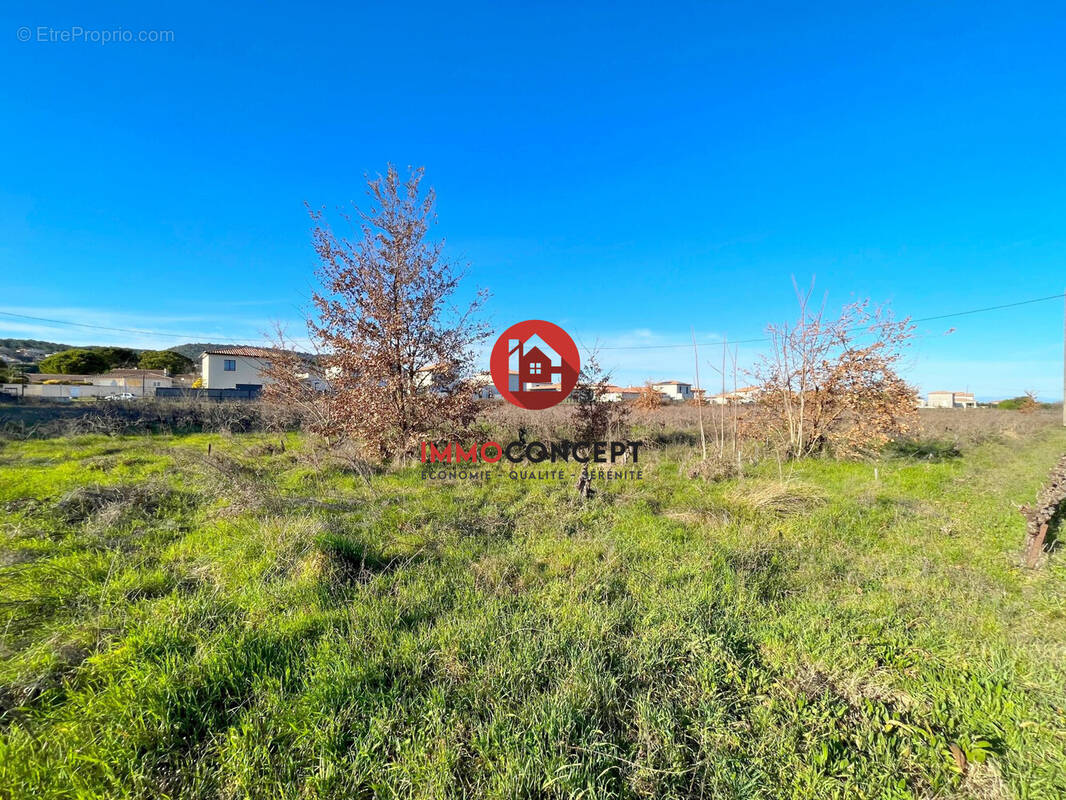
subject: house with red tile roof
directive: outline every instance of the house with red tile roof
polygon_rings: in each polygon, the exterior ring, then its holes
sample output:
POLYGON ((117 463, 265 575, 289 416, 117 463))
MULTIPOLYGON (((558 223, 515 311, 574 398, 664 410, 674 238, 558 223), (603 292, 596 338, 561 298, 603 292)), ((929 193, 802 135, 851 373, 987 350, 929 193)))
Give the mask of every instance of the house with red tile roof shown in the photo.
MULTIPOLYGON (((205 351, 201 355, 201 376, 203 389, 232 389, 259 388, 272 382, 269 372, 272 359, 285 352, 277 349, 245 346, 217 348, 205 351)), ((308 358, 308 373, 300 376, 315 389, 325 390, 329 388, 328 381, 311 367, 308 358)))

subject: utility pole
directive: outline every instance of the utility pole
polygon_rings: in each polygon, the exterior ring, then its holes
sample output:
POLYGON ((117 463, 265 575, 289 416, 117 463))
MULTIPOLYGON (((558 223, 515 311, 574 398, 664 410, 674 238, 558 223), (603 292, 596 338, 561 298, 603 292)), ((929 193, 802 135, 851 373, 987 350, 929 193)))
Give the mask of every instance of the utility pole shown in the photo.
POLYGON ((1063 367, 1063 426, 1066 427, 1066 291, 1064 291, 1064 325, 1063 360, 1064 358, 1063 367))

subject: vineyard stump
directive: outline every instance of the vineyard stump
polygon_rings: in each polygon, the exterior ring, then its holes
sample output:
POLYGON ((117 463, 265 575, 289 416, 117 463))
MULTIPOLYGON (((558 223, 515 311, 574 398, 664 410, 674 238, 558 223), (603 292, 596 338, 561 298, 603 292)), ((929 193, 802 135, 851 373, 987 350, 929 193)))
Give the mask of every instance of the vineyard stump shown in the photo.
POLYGON ((1023 505, 1019 510, 1026 519, 1025 563, 1030 568, 1036 567, 1043 551, 1049 528, 1052 522, 1059 514, 1066 502, 1066 455, 1064 455, 1052 469, 1047 482, 1041 489, 1034 505, 1023 505))
POLYGON ((1033 568, 1037 566, 1042 551, 1048 528, 1048 523, 1043 523, 1040 526, 1036 535, 1030 537, 1027 546, 1027 554, 1026 559, 1028 567, 1033 568))

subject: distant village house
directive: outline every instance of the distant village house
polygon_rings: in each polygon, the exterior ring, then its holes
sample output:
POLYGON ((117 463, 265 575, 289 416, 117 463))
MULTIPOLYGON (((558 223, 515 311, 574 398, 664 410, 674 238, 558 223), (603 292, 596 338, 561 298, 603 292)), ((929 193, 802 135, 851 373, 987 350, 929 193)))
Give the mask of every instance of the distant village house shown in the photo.
POLYGON ((662 381, 652 384, 652 389, 662 394, 668 399, 679 402, 686 401, 693 398, 692 385, 684 382, 671 380, 672 381, 662 381))
POLYGON ((105 398, 113 395, 154 396, 157 388, 171 388, 177 380, 165 370, 116 369, 107 373, 91 374, 24 373, 27 383, 22 385, 5 384, 4 391, 9 394, 26 397, 35 397, 65 400, 83 398, 105 398))
POLYGON ((748 386, 710 396, 707 400, 708 404, 719 405, 726 405, 732 403, 746 404, 755 402, 756 393, 758 392, 759 387, 755 386, 748 386))
POLYGON ((621 387, 612 385, 608 385, 601 399, 610 402, 617 402, 635 400, 639 398, 643 390, 643 387, 621 387))
POLYGON ((977 403, 974 394, 969 392, 934 391, 929 392, 926 407, 931 408, 977 408, 977 403))

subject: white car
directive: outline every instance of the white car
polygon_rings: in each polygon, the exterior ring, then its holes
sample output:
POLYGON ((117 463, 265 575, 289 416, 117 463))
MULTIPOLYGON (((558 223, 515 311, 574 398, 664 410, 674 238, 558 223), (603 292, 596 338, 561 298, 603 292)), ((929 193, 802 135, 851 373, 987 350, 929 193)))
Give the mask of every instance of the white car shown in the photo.
POLYGON ((128 392, 116 394, 111 394, 104 397, 104 400, 109 401, 126 401, 135 399, 135 395, 128 392))

